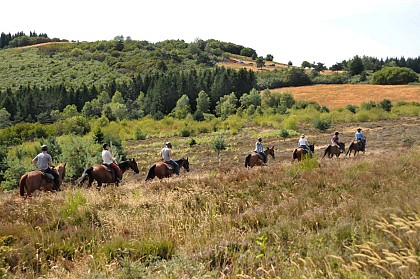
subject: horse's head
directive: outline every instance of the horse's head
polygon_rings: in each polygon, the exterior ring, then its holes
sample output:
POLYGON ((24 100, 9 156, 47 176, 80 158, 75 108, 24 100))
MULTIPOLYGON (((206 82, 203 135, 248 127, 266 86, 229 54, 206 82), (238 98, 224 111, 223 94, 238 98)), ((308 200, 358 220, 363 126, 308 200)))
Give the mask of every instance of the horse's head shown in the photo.
POLYGON ((182 165, 186 171, 189 172, 189 164, 188 157, 187 158, 183 158, 180 160, 179 161, 180 168, 182 165))
POLYGON ((66 171, 66 163, 61 163, 59 164, 55 167, 55 168, 59 175, 62 180, 64 180, 65 175, 66 171))
POLYGON ((132 159, 128 160, 129 166, 134 172, 138 174, 140 172, 138 167, 137 163, 133 157, 132 159))
POLYGON ((265 154, 267 155, 271 155, 273 158, 274 160, 275 156, 274 151, 274 146, 271 148, 267 147, 266 151, 265 149, 265 154))

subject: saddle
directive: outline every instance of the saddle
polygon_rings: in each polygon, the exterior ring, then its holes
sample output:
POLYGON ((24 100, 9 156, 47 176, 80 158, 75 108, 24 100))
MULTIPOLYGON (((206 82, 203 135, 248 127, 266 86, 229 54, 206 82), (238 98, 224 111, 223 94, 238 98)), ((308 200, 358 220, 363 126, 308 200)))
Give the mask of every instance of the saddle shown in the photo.
POLYGON ((103 163, 102 165, 106 167, 107 171, 111 172, 112 174, 114 171, 115 170, 111 167, 110 166, 110 165, 103 163))
POLYGON ((41 173, 44 179, 48 182, 52 182, 54 180, 54 176, 50 173, 46 173, 46 172, 40 170, 41 173))
POLYGON ((173 168, 172 164, 165 162, 164 163, 168 169, 169 170, 173 171, 174 167, 173 168))

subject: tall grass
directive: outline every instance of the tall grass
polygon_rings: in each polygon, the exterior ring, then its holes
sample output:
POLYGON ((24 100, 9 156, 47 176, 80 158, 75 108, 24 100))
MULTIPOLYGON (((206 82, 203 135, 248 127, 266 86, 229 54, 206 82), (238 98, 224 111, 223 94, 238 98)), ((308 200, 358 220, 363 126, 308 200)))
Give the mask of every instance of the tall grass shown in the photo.
POLYGON ((64 191, 54 195, 41 192, 31 199, 22 200, 10 191, 0 197, 0 246, 0 274, 9 277, 87 277, 105 278, 109 277, 130 278, 148 277, 175 278, 200 277, 283 278, 322 277, 339 278, 382 277, 413 278, 419 276, 419 226, 420 194, 418 182, 420 178, 420 149, 412 149, 413 153, 405 155, 392 154, 394 161, 383 155, 342 160, 338 163, 332 160, 305 159, 301 164, 273 163, 264 168, 245 169, 237 167, 208 171, 150 183, 132 179, 118 188, 110 187, 99 191, 92 189, 76 189, 69 186, 64 191))

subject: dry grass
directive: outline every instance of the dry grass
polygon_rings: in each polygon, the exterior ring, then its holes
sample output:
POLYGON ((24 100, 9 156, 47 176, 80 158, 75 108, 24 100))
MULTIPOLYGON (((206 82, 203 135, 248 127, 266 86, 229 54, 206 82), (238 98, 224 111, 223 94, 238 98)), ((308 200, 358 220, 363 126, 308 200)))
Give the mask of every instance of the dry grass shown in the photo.
MULTIPOLYGON (((284 141, 273 136, 265 138, 265 144, 277 146, 275 161, 270 159, 268 168, 243 169, 244 152, 250 149, 249 136, 254 132, 246 130, 237 134, 220 158, 210 152, 206 136, 197 139, 198 145, 190 149, 180 138, 175 147, 182 152, 189 151, 192 158, 190 174, 184 173, 179 177, 146 183, 144 167, 141 176, 128 174, 120 187, 107 187, 99 192, 94 189, 77 189, 68 184, 65 191, 55 194, 39 192, 31 199, 22 200, 15 191, 0 195, 0 274, 6 272, 8 277, 83 278, 201 278, 205 277, 260 278, 326 278, 394 277, 413 278, 419 276, 419 240, 418 213, 420 209, 420 149, 413 147, 407 152, 403 144, 386 135, 403 132, 404 127, 393 122, 370 123, 370 143, 368 153, 354 158, 308 160, 300 164, 290 164, 290 154, 294 141, 284 141), (381 141, 386 152, 381 151, 376 143, 381 141)), ((137 157, 153 154, 153 139, 148 142, 128 142, 128 152, 137 157)), ((315 134, 311 137, 323 141, 329 140, 327 134, 315 134)), ((420 119, 405 119, 398 122, 412 124, 420 119)), ((419 133, 417 124, 405 132, 419 133)), ((349 132, 355 127, 348 125, 349 132)))
POLYGON ((402 101, 411 102, 420 102, 420 86, 414 85, 378 85, 356 84, 346 84, 342 85, 319 85, 296 87, 275 89, 271 92, 291 92, 296 100, 315 101, 322 105, 324 105, 331 109, 342 107, 350 104, 355 105, 359 105, 364 102, 374 101, 379 102, 385 99, 388 99, 395 103, 402 101))

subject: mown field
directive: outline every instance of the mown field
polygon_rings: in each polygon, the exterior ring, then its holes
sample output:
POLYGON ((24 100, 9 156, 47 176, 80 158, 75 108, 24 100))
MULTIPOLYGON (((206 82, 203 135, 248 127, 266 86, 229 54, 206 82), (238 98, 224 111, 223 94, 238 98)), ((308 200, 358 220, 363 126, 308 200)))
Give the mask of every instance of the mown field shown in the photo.
POLYGON ((361 103, 373 101, 378 102, 387 99, 395 103, 403 101, 408 102, 420 102, 420 86, 416 85, 382 85, 360 84, 344 84, 340 85, 319 85, 284 88, 275 89, 271 92, 283 92, 287 91, 293 94, 294 98, 297 100, 314 101, 331 109, 343 107, 349 104, 356 105, 360 105, 361 103))
POLYGON ((141 170, 139 176, 127 171, 120 187, 109 186, 99 191, 95 189, 75 188, 70 182, 63 186, 64 191, 55 194, 39 192, 29 199, 19 198, 17 190, 0 194, 0 274, 7 278, 252 278, 413 278, 420 277, 420 216, 420 150, 416 143, 420 130, 420 117, 334 125, 325 134, 307 126, 305 131, 310 142, 316 144, 317 158, 298 163, 291 163, 291 154, 298 137, 282 139, 275 128, 248 126, 233 135, 225 134, 228 147, 218 155, 211 145, 214 133, 195 135, 196 145, 189 146, 190 138, 171 137, 176 157, 189 156, 191 171, 174 178, 144 182, 148 167, 159 159, 158 154, 167 138, 151 137, 140 141, 130 140, 125 143, 130 157, 135 157, 141 170), (361 125, 368 139, 367 153, 350 158, 321 159, 323 151, 333 131, 339 130, 343 141, 347 144, 352 140, 355 129, 361 125), (274 146, 276 159, 269 158, 269 165, 261 168, 244 169, 244 156, 252 150, 257 136, 263 136, 265 146, 274 146))

